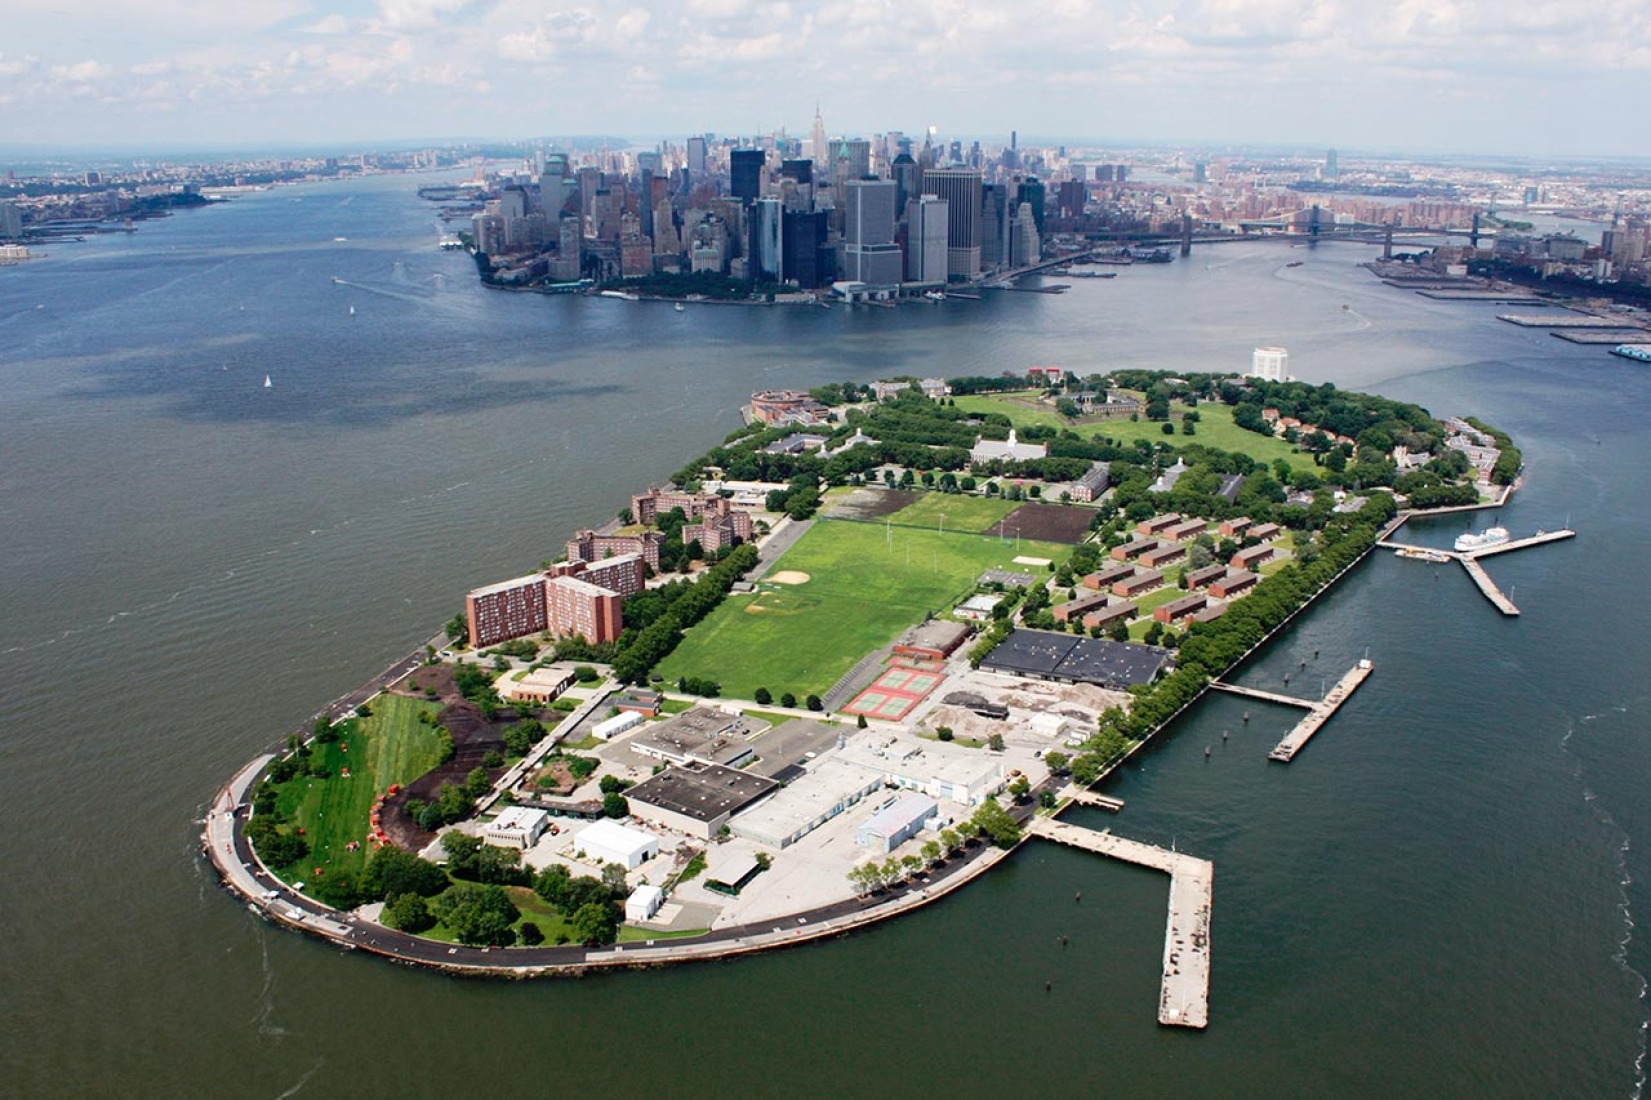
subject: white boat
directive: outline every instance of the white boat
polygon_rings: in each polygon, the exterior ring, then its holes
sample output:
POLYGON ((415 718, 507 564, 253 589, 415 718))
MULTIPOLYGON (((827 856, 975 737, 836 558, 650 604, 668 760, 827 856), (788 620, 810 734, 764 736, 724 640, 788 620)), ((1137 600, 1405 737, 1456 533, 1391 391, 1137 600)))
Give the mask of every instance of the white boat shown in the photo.
POLYGON ((641 301, 640 296, 634 293, 630 293, 616 290, 604 290, 599 292, 598 296, 606 298, 611 298, 632 301, 641 301))
POLYGON ((1451 560, 1450 556, 1442 552, 1422 548, 1402 547, 1395 550, 1396 556, 1403 558, 1438 563, 1443 563, 1451 560))
POLYGON ((352 304, 349 308, 349 316, 356 316, 356 309, 352 304))
POLYGON ((679 302, 680 303, 676 303, 674 307, 675 311, 680 313, 686 311, 685 305, 679 302))
POLYGON ((945 300, 946 296, 943 291, 932 290, 924 293, 923 297, 930 301, 941 302, 945 300))
POLYGON ((267 389, 273 388, 272 378, 266 374, 263 385, 267 389))
POLYGON ((1454 549, 1460 552, 1474 552, 1509 541, 1511 535, 1507 529, 1499 526, 1494 526, 1476 534, 1469 533, 1457 537, 1454 543, 1454 549))

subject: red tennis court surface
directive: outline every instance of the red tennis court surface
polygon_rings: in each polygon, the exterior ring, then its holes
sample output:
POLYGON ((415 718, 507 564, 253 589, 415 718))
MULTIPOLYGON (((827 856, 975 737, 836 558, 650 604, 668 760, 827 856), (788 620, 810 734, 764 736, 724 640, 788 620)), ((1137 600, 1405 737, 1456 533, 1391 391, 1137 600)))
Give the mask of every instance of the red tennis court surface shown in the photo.
POLYGON ((942 675, 937 672, 895 665, 885 670, 875 681, 844 708, 842 712, 890 721, 900 721, 942 681, 942 675))

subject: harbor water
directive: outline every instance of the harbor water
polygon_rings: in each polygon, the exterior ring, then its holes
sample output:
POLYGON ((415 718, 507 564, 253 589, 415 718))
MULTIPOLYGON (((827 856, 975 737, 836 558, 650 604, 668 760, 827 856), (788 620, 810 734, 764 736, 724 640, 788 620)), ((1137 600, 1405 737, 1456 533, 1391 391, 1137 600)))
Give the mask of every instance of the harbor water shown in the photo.
MULTIPOLYGON (((1632 1097, 1643 1087, 1651 866, 1651 704, 1643 630, 1651 600, 1638 577, 1651 539, 1651 378, 1639 364, 1495 321, 1496 306, 1435 302, 1381 284, 1357 265, 1375 252, 1358 245, 1224 244, 1050 295, 1009 293, 894 309, 691 307, 484 291, 467 256, 445 252, 413 176, 255 192, 0 271, 0 869, 0 1057, 11 1096, 250 1096, 661 1091, 677 1095, 964 1095, 1632 1097), (546 983, 458 980, 354 955, 266 926, 221 889, 196 852, 197 820, 223 780, 288 729, 407 652, 459 609, 465 589, 524 571, 722 438, 753 389, 889 376, 991 374, 1041 365, 1243 371, 1254 345, 1283 345, 1298 376, 1482 417, 1515 435, 1529 464, 1527 486, 1494 517, 1517 537, 1570 522, 1579 538, 1486 560, 1523 615, 1501 617, 1458 569, 1374 554, 1234 677, 1258 687, 1312 695, 1368 653, 1376 673, 1288 767, 1265 758, 1300 714, 1251 699, 1213 695, 1105 786, 1125 811, 1077 810, 1069 819, 1214 861, 1213 974, 1207 1032, 1156 1025, 1167 879, 1039 841, 949 900, 851 937, 741 961, 546 983)), ((1441 546, 1491 517, 1466 515, 1412 524, 1405 540, 1441 546)))

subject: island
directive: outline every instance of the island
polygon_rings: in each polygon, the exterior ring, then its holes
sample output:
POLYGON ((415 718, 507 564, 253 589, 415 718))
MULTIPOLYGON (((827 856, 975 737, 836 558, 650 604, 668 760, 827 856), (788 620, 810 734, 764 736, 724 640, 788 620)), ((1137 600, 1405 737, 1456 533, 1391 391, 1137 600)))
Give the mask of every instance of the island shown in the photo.
MULTIPOLYGON (((1173 879, 1161 1022, 1203 1027, 1211 910, 1209 864, 1054 820, 1070 805, 1120 806, 1090 789, 1211 689, 1242 661, 1416 513, 1499 506, 1518 481, 1522 457, 1507 435, 1476 420, 1438 419, 1418 406, 1291 380, 1127 370, 1089 376, 1041 367, 1017 376, 895 380, 754 393, 741 429, 526 572, 474 590, 440 633, 246 765, 221 791, 206 820, 202 846, 225 883, 263 917, 347 947, 455 972, 527 977, 727 956, 829 936, 930 903, 985 872, 1034 834, 1169 871, 1173 879)), ((1259 694, 1310 709, 1282 757, 1290 758, 1371 670, 1366 660, 1320 701, 1259 694)), ((1477 550, 1440 556, 1477 569, 1477 550)))

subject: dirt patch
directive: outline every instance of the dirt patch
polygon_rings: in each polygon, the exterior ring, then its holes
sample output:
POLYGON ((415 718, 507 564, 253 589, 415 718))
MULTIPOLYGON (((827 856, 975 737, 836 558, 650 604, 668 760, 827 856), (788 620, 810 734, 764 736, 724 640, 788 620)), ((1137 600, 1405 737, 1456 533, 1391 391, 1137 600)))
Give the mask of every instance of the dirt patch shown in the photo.
POLYGON ((559 797, 565 797, 572 794, 578 785, 566 760, 552 760, 534 774, 529 782, 528 789, 537 793, 559 797))
POLYGON ((450 701, 460 698, 454 682, 453 666, 446 664, 434 664, 417 667, 387 689, 390 693, 415 698, 430 698, 427 689, 433 690, 439 699, 450 701))
POLYGON ((1025 503, 986 530, 985 534, 1067 544, 1076 544, 1082 541, 1096 512, 1092 509, 1077 506, 1041 503, 1025 503))
MULTIPOLYGON (((444 782, 462 786, 471 770, 482 766, 483 758, 491 751, 504 752, 502 729, 506 722, 484 720, 475 704, 465 700, 447 705, 437 716, 438 723, 446 727, 452 737, 455 751, 451 760, 412 782, 386 801, 382 818, 385 830, 392 842, 407 850, 416 851, 430 843, 435 834, 420 828, 404 811, 408 799, 417 799, 427 803, 435 801, 444 782)), ((496 779, 505 768, 486 769, 489 777, 496 779)))
POLYGON ((811 580, 809 573, 793 570, 786 570, 770 575, 764 579, 775 583, 789 585, 797 585, 804 584, 811 580))
POLYGON ((836 499, 821 513, 825 518, 868 521, 882 518, 904 509, 921 497, 919 492, 865 487, 856 489, 836 499))

